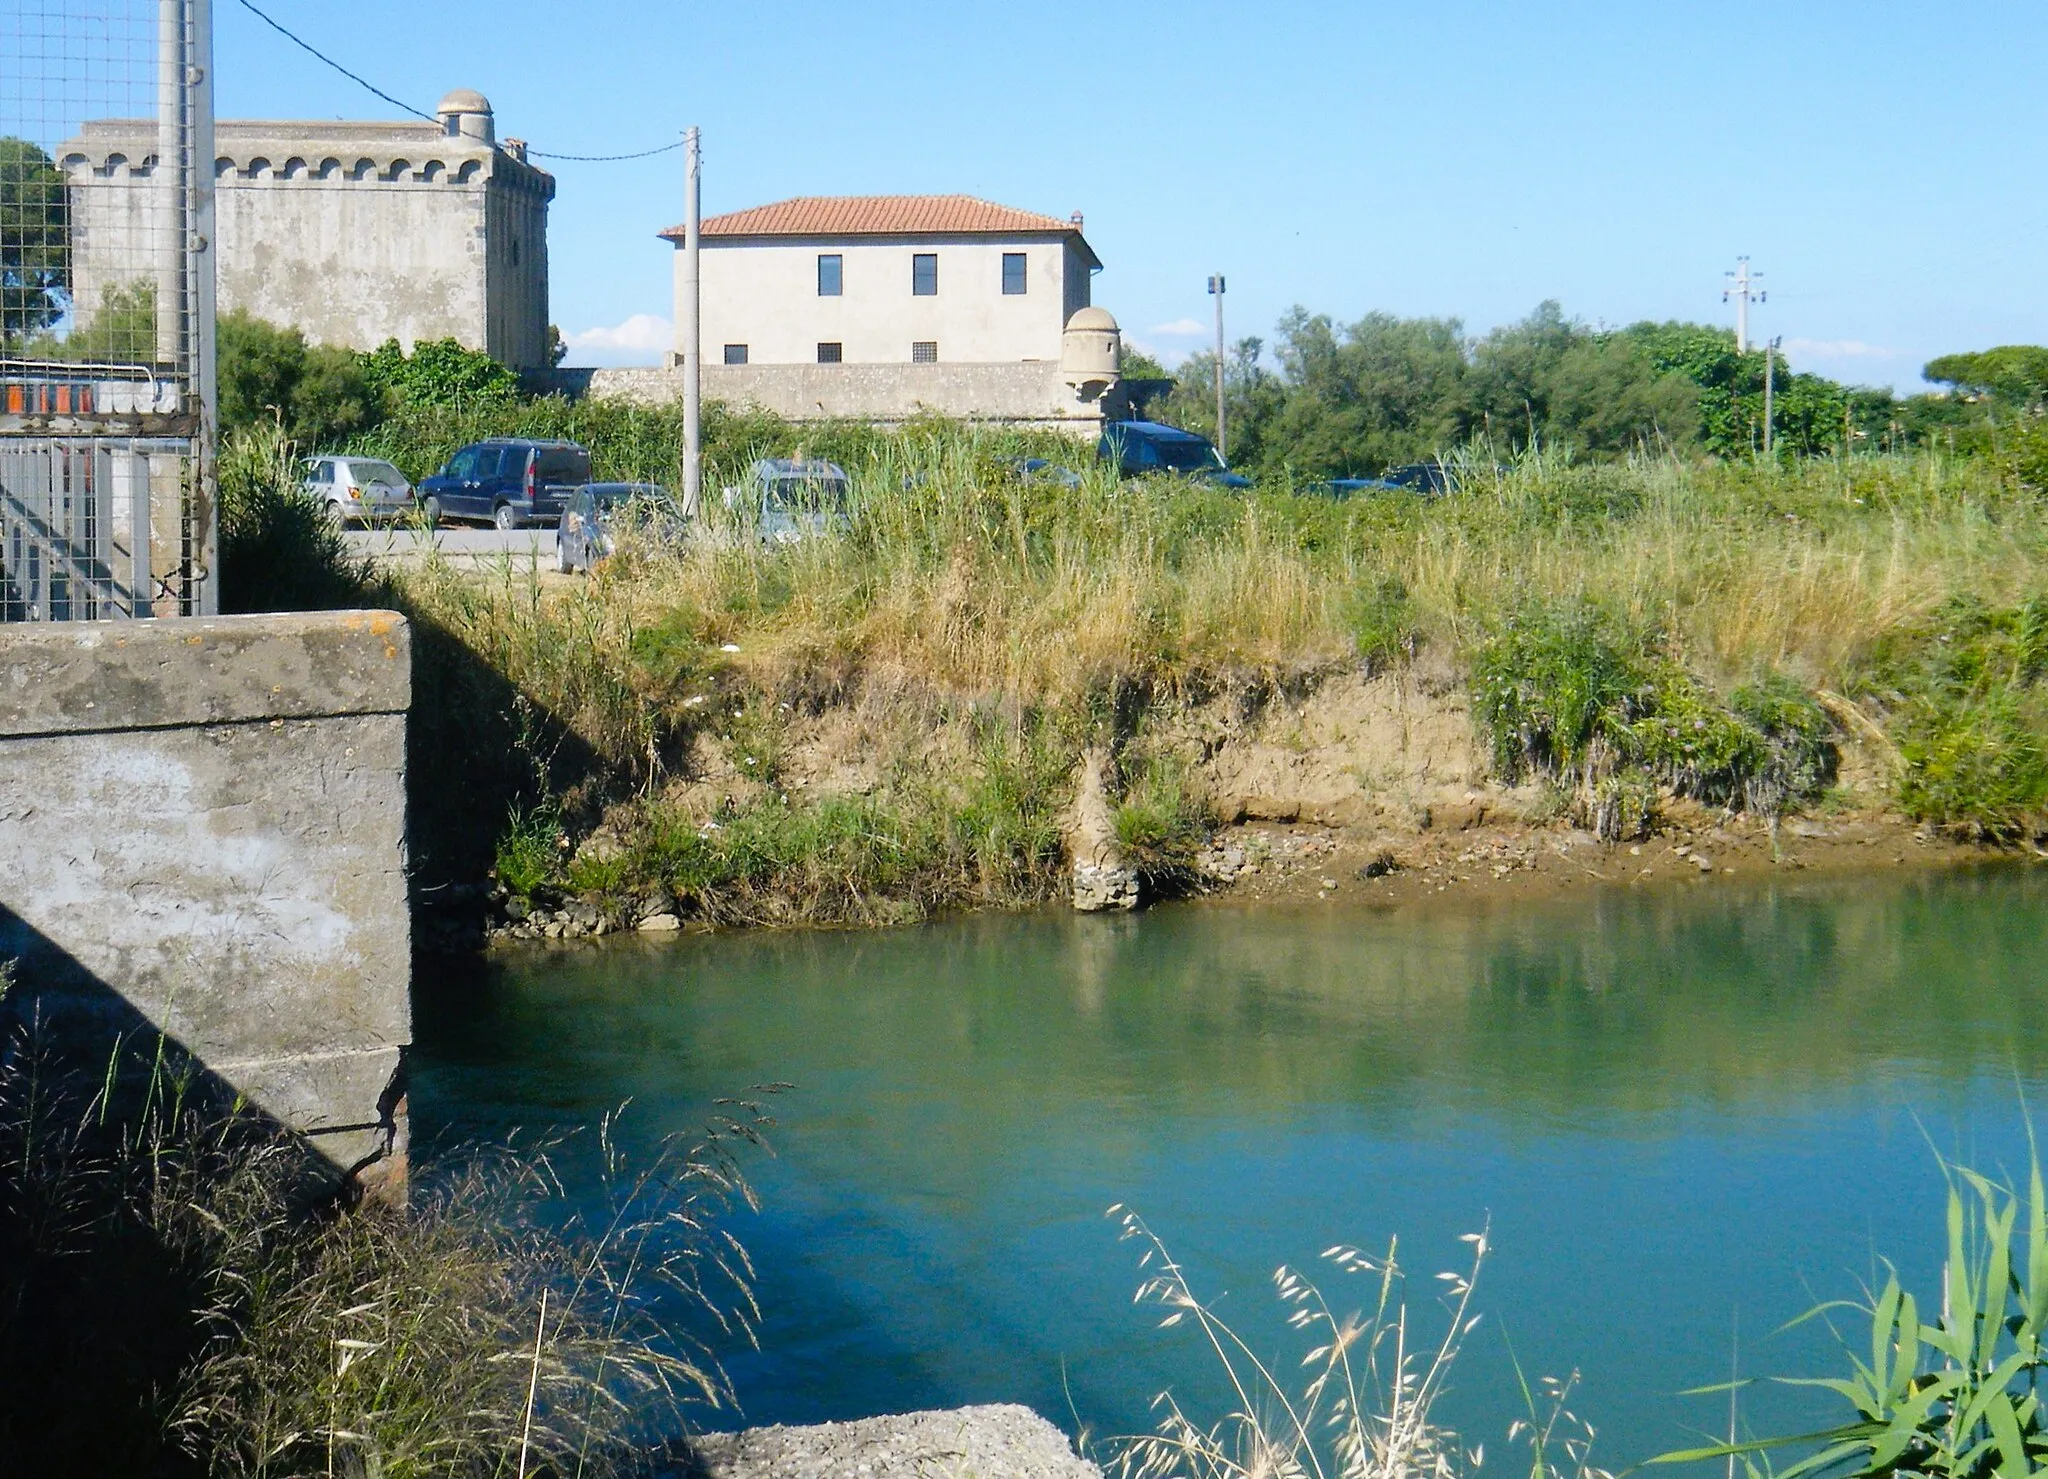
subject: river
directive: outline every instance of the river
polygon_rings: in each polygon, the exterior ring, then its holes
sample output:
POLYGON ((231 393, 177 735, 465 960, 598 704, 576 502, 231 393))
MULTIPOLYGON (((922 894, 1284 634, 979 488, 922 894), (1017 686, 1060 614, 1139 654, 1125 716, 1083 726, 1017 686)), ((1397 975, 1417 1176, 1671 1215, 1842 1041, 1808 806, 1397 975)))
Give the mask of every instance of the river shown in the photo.
MULTIPOLYGON (((1065 1426, 1127 1432, 1168 1384, 1197 1410, 1221 1410, 1214 1363, 1132 1303, 1137 1256, 1103 1214, 1112 1202, 1136 1207, 1260 1350, 1289 1351, 1268 1276, 1343 1241, 1375 1251, 1397 1234, 1421 1322, 1436 1312, 1432 1273, 1459 1265, 1459 1233, 1491 1228, 1474 1332, 1444 1415, 1495 1453, 1517 1408, 1508 1343, 1531 1373, 1584 1373, 1575 1408, 1601 1428, 1597 1456, 1613 1469, 1727 1423, 1725 1400, 1674 1396, 1729 1373, 1836 1373, 1844 1364, 1822 1325, 1778 1328, 1822 1298, 1851 1296, 1887 1256, 1924 1288, 1940 1251, 1941 1152, 1992 1171, 2025 1165, 2024 1109, 2048 1077, 2048 870, 2011 868, 1729 881, 1429 908, 1174 906, 1131 917, 979 916, 884 932, 734 932, 514 954, 421 985, 412 1114, 425 1143, 589 1122, 629 1097, 628 1144, 701 1122, 718 1096, 780 1079, 774 1158, 751 1163, 764 1208, 734 1224, 758 1263, 762 1345, 730 1357, 748 1423, 813 1421, 972 1401, 1023 1400, 1065 1426)), ((1834 1412, 1808 1394, 1763 1387, 1745 1394, 1743 1420, 1762 1429, 1834 1412)), ((1328 1271, 1337 1298, 1364 1299, 1356 1280, 1328 1271)))

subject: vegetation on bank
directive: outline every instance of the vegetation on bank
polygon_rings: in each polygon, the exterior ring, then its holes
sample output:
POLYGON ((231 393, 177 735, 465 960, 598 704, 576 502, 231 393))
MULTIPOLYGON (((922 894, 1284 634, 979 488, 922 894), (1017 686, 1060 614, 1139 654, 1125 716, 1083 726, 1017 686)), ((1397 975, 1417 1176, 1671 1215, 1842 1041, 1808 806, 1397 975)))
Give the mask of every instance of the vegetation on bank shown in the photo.
POLYGON ((0 1028, 0 1444, 10 1472, 41 1475, 430 1476, 639 1473, 647 1441, 682 1432, 690 1411, 717 1408, 731 1397, 711 1343, 746 1338, 753 1312, 745 1256, 722 1224, 750 1196, 735 1157, 766 1123, 752 1107, 737 1108, 699 1139, 671 1139, 634 1166, 620 1158, 607 1120, 592 1147, 605 1188, 584 1215, 567 1211, 552 1158, 576 1148, 530 1141, 454 1156, 416 1181, 408 1208, 339 1205, 314 1154, 148 1038, 119 1045, 98 1065, 78 1059, 92 1033, 58 1033, 21 1012, 0 1028))
MULTIPOLYGON (((1084 746, 1111 750, 1120 835, 1164 886, 1181 877, 1208 818, 1167 735, 1173 719, 1221 691, 1294 692, 1339 668, 1420 665, 1465 681, 1501 780, 1546 782, 1559 810, 1611 837, 1641 835, 1668 794, 1771 816, 1826 795, 1844 725, 1896 752, 1896 803, 1911 816, 1979 838, 2014 841, 2037 834, 2048 811, 2041 635, 2048 510, 1994 460, 1925 453, 1808 459, 1776 466, 1660 455, 1595 464, 1552 452, 1467 454, 1458 494, 1335 501, 1261 489, 1247 495, 1176 483, 1123 484, 1091 467, 1075 487, 1015 477, 1027 438, 934 423, 894 433, 748 422, 757 451, 833 445, 853 477, 857 515, 845 535, 771 547, 732 537, 626 550, 587 582, 538 582, 508 567, 480 573, 437 564, 369 578, 305 520, 306 567, 262 541, 297 519, 279 444, 240 437, 225 460, 228 589, 243 604, 288 604, 293 587, 394 604, 414 616, 419 634, 416 849, 430 883, 498 876, 515 895, 582 894, 619 916, 651 904, 716 920, 877 919, 1047 897, 1060 880, 1059 826, 1084 746), (830 720, 834 753, 799 752, 791 735, 830 720)), ((408 435, 457 438, 496 418, 530 431, 575 418, 603 476, 631 476, 673 450, 669 417, 612 403, 519 402, 422 416, 408 435)))

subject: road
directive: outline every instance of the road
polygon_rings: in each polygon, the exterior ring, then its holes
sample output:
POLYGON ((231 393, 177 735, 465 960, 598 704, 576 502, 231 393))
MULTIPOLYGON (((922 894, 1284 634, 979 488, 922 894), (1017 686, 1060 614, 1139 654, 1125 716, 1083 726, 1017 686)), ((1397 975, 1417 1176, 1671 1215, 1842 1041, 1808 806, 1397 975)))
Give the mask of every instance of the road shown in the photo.
POLYGON ((351 554, 387 564, 414 563, 424 559, 429 549, 437 546, 443 558, 460 565, 485 566, 508 560, 515 568, 555 569, 556 532, 552 527, 505 531, 489 528, 447 526, 431 531, 397 527, 346 530, 344 537, 351 554))

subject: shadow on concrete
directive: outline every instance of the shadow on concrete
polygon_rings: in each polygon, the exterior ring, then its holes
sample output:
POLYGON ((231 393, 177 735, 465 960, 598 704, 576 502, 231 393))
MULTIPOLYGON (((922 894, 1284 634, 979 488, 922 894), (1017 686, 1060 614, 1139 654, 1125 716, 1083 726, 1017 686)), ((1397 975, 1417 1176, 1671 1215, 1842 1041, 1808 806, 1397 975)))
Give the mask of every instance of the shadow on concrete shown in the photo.
POLYGON ((0 956, 12 976, 0 1008, 0 1455, 0 1469, 39 1476, 198 1473, 198 1465, 179 1453, 165 1425, 183 1375, 214 1339, 237 1292, 220 1286, 218 1249, 225 1240, 256 1234, 226 1218, 236 1178, 260 1167, 265 1198, 279 1197, 295 1217, 323 1218, 352 1196, 329 1162, 279 1122, 246 1102, 229 1083, 18 915, 0 904, 0 956))

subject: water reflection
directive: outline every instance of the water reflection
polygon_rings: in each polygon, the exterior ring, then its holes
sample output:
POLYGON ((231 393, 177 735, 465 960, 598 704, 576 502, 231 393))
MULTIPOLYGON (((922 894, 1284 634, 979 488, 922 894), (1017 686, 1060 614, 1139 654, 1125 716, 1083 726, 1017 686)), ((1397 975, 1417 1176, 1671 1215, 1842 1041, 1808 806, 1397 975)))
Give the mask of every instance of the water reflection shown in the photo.
MULTIPOLYGON (((1427 1259, 1450 1260, 1455 1236, 1490 1216, 1500 1250, 1481 1301, 1537 1365, 1586 1367, 1589 1403, 1625 1460, 1685 1436, 1667 1393, 1725 1371, 1731 1313, 1761 1332, 1882 1250, 1913 1263, 1931 1247, 1935 1177, 1922 1133, 1991 1164, 2017 1153, 2014 1085, 2040 1078, 2048 1036, 2048 877, 2021 868, 1944 875, 1605 893, 1557 904, 1407 911, 1186 908, 1134 918, 983 917, 888 933, 718 936, 525 957, 422 992, 416 1120, 465 1133, 586 1119, 630 1096, 641 1135, 694 1123, 714 1095, 771 1079, 795 1082, 751 1241, 763 1266, 764 1352, 735 1363, 754 1420, 809 1420, 938 1402, 1013 1398, 1115 1427, 1139 1421, 1152 1389, 1206 1379, 1128 1310, 1131 1270, 1099 1214, 1110 1201, 1132 1201, 1264 1331, 1267 1271, 1342 1239, 1374 1243, 1397 1231, 1427 1259)), ((1471 1432, 1498 1440, 1505 1372, 1498 1343, 1478 1342, 1458 1402, 1471 1432)), ((1803 1336, 1759 1353, 1779 1370, 1818 1356, 1803 1336)))

